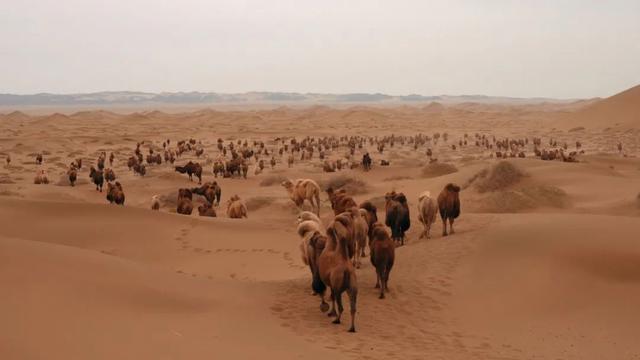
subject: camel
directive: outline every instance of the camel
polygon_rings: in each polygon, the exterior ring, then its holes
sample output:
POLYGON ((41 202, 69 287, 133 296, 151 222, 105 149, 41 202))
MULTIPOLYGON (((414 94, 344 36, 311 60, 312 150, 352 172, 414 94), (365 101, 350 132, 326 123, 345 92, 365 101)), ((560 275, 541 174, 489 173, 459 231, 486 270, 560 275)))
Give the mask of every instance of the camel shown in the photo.
POLYGON ((75 183, 77 179, 77 171, 75 167, 70 167, 70 168, 67 172, 69 182, 72 187, 75 186, 75 183))
POLYGON ((151 209, 156 211, 160 209, 161 204, 160 203, 159 196, 157 195, 153 195, 152 198, 152 202, 151 209))
POLYGON ((409 210, 406 198, 404 194, 393 191, 385 195, 386 205, 385 203, 386 217, 385 224, 392 229, 392 239, 404 246, 405 233, 410 227, 410 217, 409 210))
POLYGON ((225 169, 224 164, 220 161, 215 161, 213 167, 213 173, 216 178, 218 177, 218 174, 222 175, 220 176, 224 175, 225 171, 225 169))
POLYGON ((373 225, 378 221, 377 213, 377 209, 375 205, 369 201, 365 201, 359 205, 360 209, 365 210, 366 213, 365 218, 367 222, 369 229, 369 238, 371 238, 371 230, 373 229, 373 225))
POLYGON ((356 207, 352 207, 350 210, 352 215, 354 219, 354 236, 355 250, 354 257, 353 261, 356 268, 360 268, 361 264, 360 258, 365 257, 365 250, 367 242, 369 231, 369 226, 367 222, 367 211, 364 209, 360 209, 356 207))
POLYGON ((34 184, 48 184, 49 182, 48 178, 44 169, 41 169, 37 174, 34 180, 34 184))
POLYGON ((357 207, 356 203, 352 197, 347 195, 345 190, 341 189, 336 191, 335 192, 331 186, 326 191, 329 197, 334 214, 337 215, 343 212, 352 207, 357 207))
POLYGON ((192 192, 188 189, 183 188, 179 189, 177 203, 177 213, 185 215, 191 215, 193 210, 192 197, 192 192))
POLYGON ((198 207, 198 210, 199 216, 215 217, 217 216, 216 212, 211 203, 207 202, 198 207))
POLYGON ((303 206, 305 199, 313 206, 311 207, 316 209, 316 213, 319 217, 320 209, 320 187, 316 182, 310 179, 298 179, 293 182, 289 180, 284 181, 280 184, 287 190, 291 199, 299 209, 303 206))
POLYGON ((119 205, 124 205, 125 197, 122 186, 119 182, 115 182, 115 185, 109 182, 107 184, 107 193, 106 198, 111 204, 115 203, 119 205))
POLYGON ((103 172, 101 170, 97 170, 92 166, 91 165, 90 171, 90 175, 89 175, 92 180, 92 181, 96 186, 96 190, 102 191, 104 180, 103 172))
MULTIPOLYGON (((312 280, 314 275, 313 258, 313 249, 311 249, 310 241, 314 234, 318 233, 322 233, 323 230, 321 224, 313 220, 306 220, 299 223, 296 231, 301 239, 300 245, 301 257, 302 260, 305 265, 309 266, 312 276, 312 280)), ((318 293, 314 290, 312 294, 314 295, 318 293)), ((312 285, 312 291, 313 289, 313 283, 312 285)))
POLYGON ((459 197, 460 187, 449 182, 444 188, 439 195, 437 200, 440 214, 443 224, 443 236, 447 236, 447 228, 446 221, 449 220, 450 234, 454 234, 453 222, 460 214, 460 202, 459 197))
POLYGON ((395 244, 391 239, 387 230, 384 225, 380 223, 375 223, 371 231, 370 246, 370 258, 372 264, 376 270, 377 279, 375 287, 380 289, 379 299, 384 299, 385 297, 384 293, 388 290, 388 283, 389 275, 393 266, 395 257, 395 244))
POLYGON ((183 174, 187 173, 188 176, 190 181, 193 181, 193 175, 194 175, 198 178, 199 182, 197 183, 201 184, 202 182, 202 168, 200 164, 189 161, 185 166, 175 166, 175 171, 183 174))
POLYGON ((435 200, 431 196, 430 191, 424 191, 418 198, 418 218, 423 225, 424 229, 420 236, 420 238, 426 237, 428 240, 430 237, 430 230, 433 223, 435 222, 438 211, 438 208, 435 200))
MULTIPOLYGON (((336 317, 333 322, 335 324, 340 324, 343 311, 342 298, 342 293, 346 291, 350 301, 351 325, 348 332, 355 332, 355 320, 357 296, 358 291, 356 273, 352 263, 349 259, 348 250, 349 237, 353 234, 353 223, 351 217, 339 215, 335 218, 328 228, 325 240, 325 246, 318 258, 317 265, 317 275, 324 285, 324 289, 317 284, 317 278, 314 282, 314 290, 318 290, 322 298, 321 311, 324 307, 324 292, 327 286, 331 291, 332 308, 328 315, 336 317)), ((318 243, 318 237, 311 240, 311 245, 314 246, 318 243)))
POLYGON ((300 223, 304 221, 311 220, 317 222, 318 224, 322 224, 322 223, 320 219, 315 213, 308 211, 302 211, 298 216, 298 223, 300 223))
POLYGON ((248 212, 246 206, 242 200, 240 199, 238 195, 234 195, 228 200, 227 205, 227 214, 229 218, 248 218, 248 212))
POLYGON ((205 197, 208 202, 217 206, 220 204, 221 196, 221 189, 216 181, 212 182, 208 182, 204 184, 198 188, 191 188, 191 192, 205 197))
POLYGON ((116 180, 116 176, 113 170, 109 168, 108 168, 104 170, 104 178, 107 182, 111 182, 116 180))

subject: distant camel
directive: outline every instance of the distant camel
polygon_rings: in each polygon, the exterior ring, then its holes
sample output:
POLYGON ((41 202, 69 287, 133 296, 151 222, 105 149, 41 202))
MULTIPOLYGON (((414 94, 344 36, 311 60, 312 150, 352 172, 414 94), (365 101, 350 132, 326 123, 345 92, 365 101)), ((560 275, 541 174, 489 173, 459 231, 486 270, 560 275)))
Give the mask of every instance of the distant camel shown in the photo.
POLYGON ((438 213, 438 207, 435 200, 431 197, 431 193, 428 191, 424 191, 418 198, 418 218, 423 225, 424 229, 420 236, 420 238, 426 237, 428 240, 430 237, 430 230, 432 225, 435 221, 438 213))
POLYGON ((306 200, 312 205, 312 209, 315 208, 316 215, 319 215, 320 209, 320 187, 316 182, 310 179, 298 179, 294 181, 286 180, 280 184, 287 190, 291 199, 295 203, 297 207, 301 208, 306 200))
POLYGON ((460 202, 459 197, 460 187, 451 183, 447 184, 438 197, 438 205, 440 214, 443 224, 443 236, 447 236, 447 227, 446 223, 449 219, 450 234, 454 234, 453 224, 455 219, 460 215, 460 202))

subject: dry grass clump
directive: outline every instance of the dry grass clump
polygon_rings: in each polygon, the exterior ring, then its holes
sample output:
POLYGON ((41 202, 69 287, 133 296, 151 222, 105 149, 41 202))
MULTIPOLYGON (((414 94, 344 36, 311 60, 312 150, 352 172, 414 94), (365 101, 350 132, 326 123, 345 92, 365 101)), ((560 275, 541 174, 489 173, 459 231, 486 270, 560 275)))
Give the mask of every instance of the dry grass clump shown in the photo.
POLYGON ((482 212, 495 213, 512 213, 530 210, 541 207, 558 208, 565 208, 569 206, 569 200, 567 194, 561 189, 553 186, 541 185, 512 190, 494 192, 482 199, 480 209, 482 212))
POLYGON ((325 181, 321 181, 320 185, 324 191, 330 187, 334 189, 334 190, 343 189, 350 195, 354 195, 366 193, 368 190, 368 186, 366 182, 361 179, 352 176, 341 174, 332 177, 325 181))
POLYGON ((253 197, 246 200, 245 204, 248 210, 253 211, 255 211, 259 209, 270 205, 273 204, 276 199, 275 197, 261 196, 256 196, 258 197, 253 197))
POLYGON ((17 192, 9 190, 0 190, 0 196, 17 197, 23 197, 25 196, 17 192))
POLYGON ((270 175, 265 177, 260 181, 259 185, 264 187, 269 186, 279 185, 283 182, 287 180, 287 177, 283 175, 270 175))
POLYGON ((395 181, 410 180, 413 178, 409 176, 405 176, 399 175, 398 176, 394 176, 383 179, 383 181, 387 182, 391 181, 395 181))
POLYGON ((444 162, 435 162, 425 166, 422 170, 422 177, 427 178, 432 178, 446 175, 458 172, 458 169, 452 164, 444 162))
POLYGON ((0 174, 0 184, 13 184, 15 183, 10 177, 8 174, 0 174))
POLYGON ((483 170, 471 179, 468 184, 475 183, 477 189, 480 193, 504 190, 509 187, 517 183, 527 175, 512 163, 508 161, 501 161, 488 170, 483 170))

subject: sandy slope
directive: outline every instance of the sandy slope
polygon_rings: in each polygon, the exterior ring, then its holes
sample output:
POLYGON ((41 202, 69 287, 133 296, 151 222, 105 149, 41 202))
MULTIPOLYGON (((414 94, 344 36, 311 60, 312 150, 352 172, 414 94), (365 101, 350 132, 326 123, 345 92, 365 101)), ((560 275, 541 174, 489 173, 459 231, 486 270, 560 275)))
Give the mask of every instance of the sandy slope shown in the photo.
MULTIPOLYGON (((126 115, 106 111, 32 116, 15 113, 3 116, 0 122, 0 281, 0 359, 190 359, 219 358, 490 359, 632 359, 640 357, 640 348, 633 337, 636 332, 640 248, 637 244, 640 171, 638 130, 585 131, 569 132, 543 125, 567 111, 567 107, 460 104, 446 107, 438 104, 420 108, 403 107, 378 109, 363 107, 219 111, 207 109, 188 113, 142 112, 126 115), (436 177, 424 177, 425 149, 399 144, 381 154, 369 148, 374 160, 391 160, 391 167, 376 166, 368 173, 350 169, 341 173, 362 180, 365 186, 354 197, 359 201, 370 199, 383 209, 382 195, 393 189, 407 194, 413 219, 407 246, 398 249, 387 300, 376 299, 374 269, 367 263, 357 272, 360 286, 356 334, 346 334, 346 326, 334 326, 318 308, 318 298, 309 295, 309 274, 300 260, 295 225, 296 210, 279 183, 284 178, 310 177, 323 184, 341 174, 323 174, 318 157, 289 169, 278 155, 276 168, 244 179, 217 179, 223 190, 223 201, 237 193, 248 203, 249 219, 231 220, 221 207, 215 220, 175 215, 175 193, 179 187, 196 186, 166 164, 149 167, 145 178, 132 175, 125 163, 138 140, 157 147, 164 141, 194 137, 202 142, 207 158, 217 157, 216 138, 265 140, 268 148, 278 150, 272 139, 285 135, 378 135, 447 132, 451 139, 433 147, 435 158, 455 165, 457 172, 436 177), (573 148, 578 139, 587 153, 577 163, 545 162, 531 158, 510 160, 526 174, 514 184, 494 192, 482 193, 468 180, 497 162, 488 151, 469 145, 452 151, 451 144, 477 132, 489 136, 542 137, 544 145, 552 138, 573 148), (435 195, 447 182, 461 183, 463 208, 454 236, 442 238, 440 222, 436 223, 432 240, 417 240, 420 229, 415 212, 417 195, 428 189, 435 195), (125 207, 110 206, 88 181, 87 168, 103 150, 117 155, 113 167, 127 197, 125 207), (77 187, 69 187, 63 175, 68 163, 79 156, 85 161, 77 187), (33 185, 33 176, 41 167, 48 170, 52 185, 33 185), (157 213, 148 209, 152 194, 162 195, 164 207, 157 213), (45 151, 44 165, 35 165, 33 153, 45 151), (626 158, 615 149, 618 141, 624 143, 626 158), (10 166, 3 163, 7 153, 13 158, 10 166)), ((331 214, 326 194, 322 195, 322 219, 328 222, 331 214)), ((345 156, 346 148, 328 153, 330 160, 345 156)), ((207 162, 190 154, 178 160, 207 162)), ((207 164, 204 181, 215 180, 207 164)))
POLYGON ((585 107, 575 112, 565 115, 562 121, 564 126, 573 127, 600 128, 621 128, 626 129, 633 128, 637 129, 640 125, 640 85, 634 87, 585 107))

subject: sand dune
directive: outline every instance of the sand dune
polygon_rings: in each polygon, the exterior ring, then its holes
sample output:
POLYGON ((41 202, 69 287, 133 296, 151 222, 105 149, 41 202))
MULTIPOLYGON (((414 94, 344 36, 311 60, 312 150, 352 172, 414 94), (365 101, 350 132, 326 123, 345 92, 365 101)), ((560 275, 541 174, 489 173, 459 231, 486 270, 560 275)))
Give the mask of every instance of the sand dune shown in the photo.
POLYGON ((604 128, 622 128, 627 129, 631 128, 638 129, 640 126, 640 85, 639 85, 608 98, 600 100, 573 113, 567 114, 562 120, 567 127, 582 127, 603 129, 604 128))
MULTIPOLYGON (((632 118, 636 89, 591 105, 582 104, 436 104, 419 107, 288 107, 238 110, 202 109, 174 112, 163 109, 138 109, 126 114, 111 109, 39 115, 18 113, 0 115, 0 283, 5 295, 0 297, 0 359, 208 359, 212 358, 391 359, 632 359, 640 356, 640 346, 635 342, 640 250, 637 243, 640 183, 640 128, 632 118), (398 248, 387 300, 377 299, 374 270, 367 259, 357 273, 360 290, 355 334, 347 334, 347 325, 334 325, 319 309, 319 298, 310 295, 309 271, 300 260, 296 222, 297 209, 279 183, 285 179, 312 178, 322 185, 345 183, 357 202, 370 200, 379 207, 379 219, 384 219, 384 193, 394 190, 406 193, 412 219, 406 246, 398 248), (354 150, 356 162, 368 150, 375 163, 370 173, 357 169, 325 173, 318 155, 304 162, 297 153, 292 169, 278 152, 280 137, 417 135, 448 134, 448 140, 429 145, 439 165, 428 167, 427 147, 398 142, 381 152, 370 142, 354 150), (139 141, 143 153, 162 150, 162 142, 169 138, 173 149, 177 141, 194 137, 205 154, 185 153, 175 164, 198 161, 204 166, 203 181, 218 181, 223 191, 217 218, 176 215, 177 189, 197 186, 169 164, 148 165, 146 177, 135 176, 125 164, 139 141), (461 185, 462 216, 456 222, 456 235, 443 238, 439 219, 434 226, 432 239, 417 239, 422 229, 416 215, 417 195, 428 189, 435 195, 450 181, 461 185), (255 176, 252 159, 248 179, 213 177, 211 162, 218 157, 217 138, 228 144, 237 140, 260 141, 275 155, 276 165, 255 176), (495 150, 475 146, 475 133, 492 138, 542 138, 542 148, 551 149, 550 140, 577 152, 575 141, 583 143, 576 163, 535 159, 531 142, 522 148, 528 157, 496 160, 495 150), (125 206, 108 205, 105 193, 96 191, 87 174, 102 150, 116 156, 112 167, 126 194, 125 206), (571 113, 620 115, 620 124, 605 132, 592 125, 581 131, 567 132, 556 120, 571 113), (499 186, 480 187, 502 160, 522 174, 499 186), (249 219, 228 219, 224 202, 236 193, 247 203, 249 219), (65 170, 78 157, 84 161, 76 187, 69 186, 65 170), (34 175, 45 169, 52 183, 35 186, 34 175), (160 211, 149 210, 153 194, 161 198, 160 211), (42 166, 35 163, 36 153, 45 154, 42 166), (380 166, 380 160, 390 161, 390 166, 380 166), (469 135, 468 145, 459 145, 469 135)), ((344 145, 326 152, 327 160, 346 159, 350 149, 344 145)), ((321 195, 321 219, 326 223, 332 219, 330 204, 325 193, 321 195)), ((196 195, 195 207, 205 199, 196 195)))

